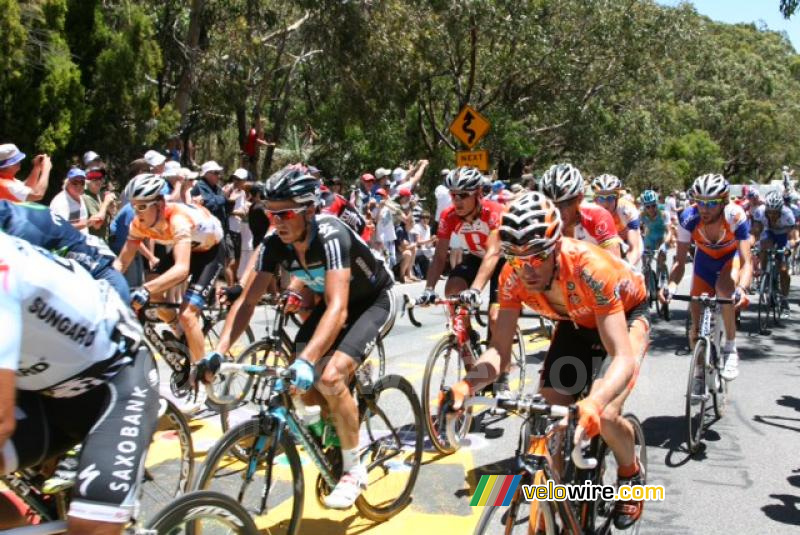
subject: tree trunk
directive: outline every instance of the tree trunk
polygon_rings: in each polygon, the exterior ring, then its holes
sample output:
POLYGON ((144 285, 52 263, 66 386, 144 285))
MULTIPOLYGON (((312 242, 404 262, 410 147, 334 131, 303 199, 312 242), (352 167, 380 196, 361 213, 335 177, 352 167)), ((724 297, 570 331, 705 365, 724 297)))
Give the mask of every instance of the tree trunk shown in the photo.
POLYGON ((202 21, 206 0, 192 0, 187 38, 185 45, 186 50, 185 55, 185 60, 183 72, 176 92, 175 101, 176 108, 181 115, 181 123, 185 124, 187 111, 189 111, 193 89, 194 73, 196 59, 200 38, 202 26, 202 21))

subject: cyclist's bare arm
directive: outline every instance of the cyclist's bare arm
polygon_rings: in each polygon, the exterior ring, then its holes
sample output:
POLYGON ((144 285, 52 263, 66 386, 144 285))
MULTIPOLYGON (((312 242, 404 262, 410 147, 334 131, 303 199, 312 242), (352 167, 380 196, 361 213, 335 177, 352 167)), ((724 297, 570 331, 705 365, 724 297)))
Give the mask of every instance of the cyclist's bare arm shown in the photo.
POLYGON ((433 260, 429 268, 426 283, 426 288, 434 288, 444 270, 445 264, 448 258, 449 240, 440 239, 437 243, 434 254, 433 260))
POLYGON ((248 326, 255 309, 261 298, 266 292, 274 278, 272 273, 257 271, 249 266, 245 276, 243 294, 234 302, 227 317, 216 348, 217 353, 226 354, 230 349, 231 345, 236 342, 248 326))
POLYGON ((643 248, 643 244, 641 232, 639 229, 628 229, 626 240, 630 247, 627 256, 628 260, 631 265, 636 265, 641 258, 643 248))
POLYGON ((749 288, 752 280, 753 265, 751 255, 751 245, 749 240, 740 240, 738 243, 739 254, 740 258, 740 268, 737 286, 744 288, 749 288))
POLYGON ((471 286, 473 288, 482 291, 492 275, 500 258, 501 251, 499 235, 496 231, 492 231, 487 241, 486 253, 482 261, 477 274, 471 286))
POLYGON ((685 270, 686 259, 689 251, 690 242, 678 242, 675 256, 669 278, 669 282, 671 287, 678 285, 683 278, 685 270))
POLYGON ((325 296, 326 308, 311 338, 305 348, 298 348, 299 356, 313 363, 325 356, 336 340, 347 320, 351 271, 350 267, 341 269, 329 270, 325 272, 325 296))
POLYGON ((624 310, 607 315, 596 315, 598 332, 604 347, 611 360, 610 365, 602 380, 594 384, 590 396, 603 407, 607 405, 625 391, 636 372, 637 358, 632 345, 624 310))
POLYGON ((144 287, 152 293, 159 293, 174 287, 187 279, 189 273, 191 257, 191 239, 183 239, 174 244, 172 252, 174 259, 174 265, 161 275, 145 283, 144 287))
POLYGON ((139 240, 132 240, 128 239, 113 264, 114 269, 122 273, 125 272, 138 251, 142 242, 139 240))
POLYGON ((14 411, 15 405, 15 371, 8 369, 0 369, 0 474, 5 474, 5 459, 3 453, 6 444, 13 434, 16 423, 14 411))
POLYGON ((520 311, 513 309, 500 309, 497 318, 488 349, 483 353, 466 378, 472 393, 493 382, 499 374, 501 369, 506 369, 510 360, 510 356, 520 311))

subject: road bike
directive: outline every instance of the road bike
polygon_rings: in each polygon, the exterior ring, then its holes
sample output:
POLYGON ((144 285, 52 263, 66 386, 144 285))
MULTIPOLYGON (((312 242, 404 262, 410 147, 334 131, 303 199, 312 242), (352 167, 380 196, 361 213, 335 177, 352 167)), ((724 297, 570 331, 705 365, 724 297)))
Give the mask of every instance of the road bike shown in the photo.
POLYGON ((780 289, 780 263, 786 261, 789 251, 783 248, 767 250, 767 257, 766 266, 762 266, 762 273, 758 288, 758 324, 759 332, 763 334, 768 333, 768 325, 770 314, 774 325, 780 326, 781 303, 782 295, 780 289))
POLYGON ((668 271, 665 262, 657 262, 656 270, 653 270, 652 264, 657 258, 659 251, 649 250, 644 251, 642 258, 642 262, 643 276, 647 287, 649 307, 655 307, 657 316, 661 317, 668 321, 670 320, 670 312, 668 303, 662 303, 658 298, 659 290, 667 287, 668 281, 668 271))
MULTIPOLYGON (((266 517, 269 525, 291 535, 299 533, 303 512, 305 482, 298 447, 303 449, 319 472, 314 488, 320 504, 342 475, 341 449, 333 426, 326 422, 318 435, 298 413, 288 387, 292 371, 280 366, 222 363, 220 373, 245 375, 252 379, 249 389, 242 392, 260 406, 260 412, 250 420, 229 429, 209 452, 195 482, 195 488, 216 490, 233 496, 253 514, 266 517)), ((382 522, 397 514, 409 504, 421 463, 423 433, 419 401, 409 382, 400 376, 386 375, 373 384, 369 376, 356 372, 353 391, 359 410, 360 431, 359 452, 368 474, 368 485, 354 505, 369 520, 382 522)), ((237 403, 236 396, 228 396, 210 386, 207 394, 220 404, 237 403)))
POLYGON ((724 331, 720 305, 733 303, 733 299, 723 299, 703 294, 699 296, 685 296, 677 295, 670 297, 676 300, 701 303, 702 313, 698 336, 691 359, 685 399, 685 414, 687 429, 687 443, 689 451, 694 453, 699 450, 703 434, 707 426, 706 406, 710 398, 717 419, 722 418, 726 411, 729 394, 729 383, 721 377, 721 372, 724 367, 722 356, 722 347, 724 331))
MULTIPOLYGON (((422 412, 427 432, 435 449, 444 454, 454 453, 455 449, 449 442, 446 435, 444 414, 439 403, 439 393, 448 391, 450 387, 464 378, 472 365, 477 362, 488 342, 482 341, 478 332, 471 327, 470 318, 475 312, 471 306, 462 303, 457 296, 437 299, 432 305, 442 305, 446 313, 448 332, 437 343, 431 351, 426 363, 421 394, 422 400, 422 412)), ((512 347, 511 366, 507 373, 509 378, 508 384, 512 392, 522 392, 525 386, 526 370, 524 338, 519 328, 517 328, 512 347)), ((458 427, 459 438, 463 438, 468 433, 473 421, 472 410, 462 412, 458 427)), ((403 310, 415 326, 421 326, 414 316, 414 307, 419 306, 407 294, 404 298, 403 310)))
MULTIPOLYGON (((586 482, 595 485, 616 485, 617 465, 614 455, 601 437, 582 442, 580 447, 574 447, 573 442, 578 416, 576 406, 549 405, 540 395, 509 400, 474 397, 465 400, 465 407, 471 405, 494 404, 524 419, 515 453, 516 467, 514 472, 521 477, 513 496, 499 505, 486 504, 475 530, 475 535, 495 533, 564 535, 607 534, 612 532, 615 502, 611 500, 557 501, 534 500, 527 504, 522 485, 547 485, 550 480, 555 485, 563 484, 582 485, 586 482), (567 417, 566 429, 559 429, 559 422, 567 417), (558 468, 563 464, 563 471, 558 468)), ((635 416, 627 413, 624 417, 634 430, 635 451, 642 475, 642 484, 646 484, 647 460, 645 439, 641 425, 635 416)), ((637 533, 641 524, 641 520, 626 532, 637 533)))

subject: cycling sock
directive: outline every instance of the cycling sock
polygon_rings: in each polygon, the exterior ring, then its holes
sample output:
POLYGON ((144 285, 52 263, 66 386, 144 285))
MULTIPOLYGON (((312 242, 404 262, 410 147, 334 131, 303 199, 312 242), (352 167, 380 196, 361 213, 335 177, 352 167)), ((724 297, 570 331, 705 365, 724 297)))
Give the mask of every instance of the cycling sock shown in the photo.
POLYGON ((724 352, 728 353, 732 352, 736 350, 735 340, 726 340, 725 343, 723 350, 724 352))
POLYGON ((632 477, 639 472, 638 461, 635 460, 633 464, 625 466, 620 465, 618 468, 618 477, 623 479, 627 479, 632 477))
POLYGON ((341 451, 343 462, 343 472, 348 472, 360 464, 359 448, 354 448, 348 450, 342 449, 341 451))

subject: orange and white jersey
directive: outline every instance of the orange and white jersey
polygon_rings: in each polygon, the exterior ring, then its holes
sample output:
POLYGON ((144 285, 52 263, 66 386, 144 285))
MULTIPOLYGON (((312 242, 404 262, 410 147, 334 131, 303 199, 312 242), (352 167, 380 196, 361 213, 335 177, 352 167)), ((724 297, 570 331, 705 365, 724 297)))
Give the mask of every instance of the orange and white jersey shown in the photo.
POLYGON ((220 221, 205 208, 201 206, 168 202, 165 207, 164 218, 152 227, 146 227, 135 217, 130 226, 129 241, 139 241, 145 239, 150 239, 166 245, 173 245, 184 240, 191 240, 193 251, 206 251, 221 242, 223 235, 223 231, 220 221))
POLYGON ((723 209, 722 235, 717 240, 713 241, 708 237, 698 209, 696 205, 692 205, 684 210, 681 214, 677 231, 677 238, 680 243, 694 242, 699 250, 713 258, 721 258, 737 250, 739 241, 748 240, 750 232, 750 224, 743 208, 731 201, 723 209))
POLYGON ((622 235, 627 229, 636 230, 640 229, 640 212, 633 202, 624 198, 619 198, 617 202, 616 209, 612 214, 615 226, 618 234, 622 235))

